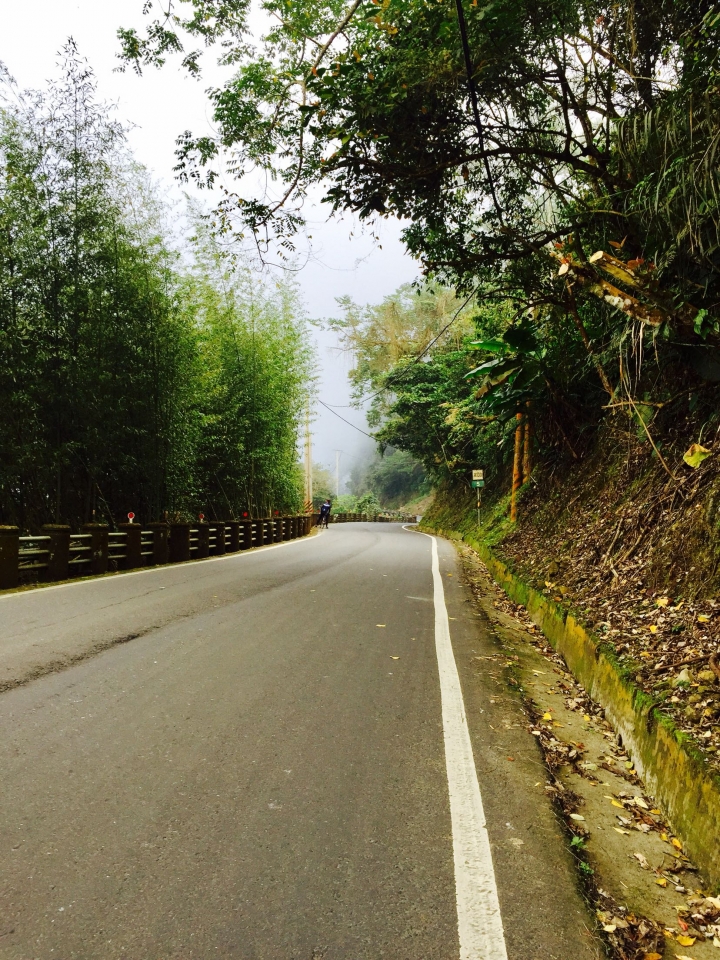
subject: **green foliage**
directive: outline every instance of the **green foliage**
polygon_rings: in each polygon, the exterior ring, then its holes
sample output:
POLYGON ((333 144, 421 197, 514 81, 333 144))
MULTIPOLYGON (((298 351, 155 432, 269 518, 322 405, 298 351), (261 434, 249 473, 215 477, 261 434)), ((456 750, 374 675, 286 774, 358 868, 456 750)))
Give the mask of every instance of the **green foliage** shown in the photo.
MULTIPOLYGON (((262 239, 269 228, 291 238, 302 221, 302 203, 309 187, 319 183, 333 208, 356 210, 364 219, 393 212, 409 221, 404 237, 412 250, 453 285, 497 278, 500 266, 517 280, 530 278, 545 258, 545 245, 573 231, 579 244, 634 233, 633 204, 625 202, 650 171, 617 163, 618 123, 640 124, 674 98, 682 110, 689 92, 711 99, 718 74, 718 8, 714 3, 664 0, 651 4, 591 2, 504 0, 464 8, 481 127, 476 128, 470 107, 457 13, 454 4, 407 0, 344 4, 338 0, 263 0, 270 24, 257 49, 245 44, 247 5, 241 0, 187 0, 187 16, 146 5, 153 19, 144 39, 132 31, 121 31, 123 61, 136 67, 161 63, 173 50, 186 54, 187 41, 222 42, 224 60, 238 65, 233 78, 210 94, 219 131, 217 139, 182 137, 179 152, 183 176, 214 180, 221 151, 229 153, 238 176, 255 167, 268 172, 286 188, 281 204, 264 195, 221 204, 221 212, 239 214, 245 226, 262 239)), ((659 177, 658 194, 673 192, 659 177)), ((188 69, 197 70, 197 57, 189 57, 188 69)), ((709 173, 715 166, 711 155, 704 160, 709 173)))
POLYGON ((248 510, 254 515, 267 515, 275 508, 299 510, 301 481, 297 459, 298 423, 306 401, 312 363, 303 310, 296 289, 286 283, 266 283, 238 260, 228 259, 202 220, 196 220, 196 234, 193 245, 194 261, 191 271, 183 278, 180 295, 197 334, 202 369, 198 397, 202 428, 197 447, 199 485, 215 514, 248 510))
POLYGON ((370 514, 375 514, 380 512, 382 508, 379 500, 375 493, 371 491, 368 491, 359 498, 357 502, 357 511, 361 513, 370 514))
POLYGON ((391 450, 372 462, 366 471, 363 482, 370 489, 375 491, 380 502, 385 508, 394 509, 409 500, 429 492, 430 485, 423 465, 410 454, 402 450, 391 450))
POLYGON ((0 89, 0 397, 4 415, 0 421, 0 518, 28 529, 49 521, 121 520, 130 509, 143 519, 202 510, 209 516, 299 506, 296 446, 298 411, 309 385, 310 358, 296 292, 286 285, 273 288, 224 260, 200 223, 187 271, 173 247, 166 213, 146 175, 126 152, 123 130, 96 101, 93 76, 69 44, 61 80, 43 93, 20 93, 6 74, 0 89))
POLYGON ((320 505, 327 499, 334 503, 335 479, 331 471, 319 464, 314 463, 312 469, 313 495, 313 504, 315 511, 319 510, 320 505))
POLYGON ((271 194, 224 195, 217 208, 219 229, 251 234, 262 248, 275 238, 292 250, 309 190, 320 189, 333 211, 351 210, 370 223, 388 214, 402 218, 405 243, 434 281, 418 294, 406 289, 368 311, 347 302, 340 330, 358 359, 353 376, 357 396, 372 397, 370 420, 381 440, 418 458, 434 481, 464 477, 471 466, 486 466, 491 480, 506 464, 513 417, 531 401, 535 444, 549 461, 580 457, 609 400, 623 406, 644 381, 643 364, 654 358, 653 399, 664 403, 704 377, 718 379, 720 327, 720 221, 718 191, 720 6, 709 0, 658 0, 652 3, 503 0, 463 6, 471 64, 467 77, 456 5, 422 0, 361 0, 346 6, 338 0, 263 0, 271 27, 252 51, 241 38, 245 8, 217 0, 207 13, 214 26, 221 9, 233 15, 232 28, 204 34, 196 17, 205 0, 187 0, 192 16, 154 21, 146 39, 124 44, 125 60, 139 67, 192 37, 225 41, 225 56, 237 65, 233 78, 210 94, 219 135, 213 140, 185 135, 178 146, 180 176, 211 185, 225 159, 239 178, 255 169, 276 182, 271 194), (462 318, 446 338, 440 317, 451 321, 456 302, 462 318), (477 306, 476 333, 466 329, 477 306), (473 368, 483 381, 465 380, 473 368))
POLYGON ((548 363, 548 344, 543 342, 540 332, 528 316, 524 316, 519 321, 508 326, 497 339, 475 341, 472 345, 480 350, 493 354, 493 358, 486 361, 468 373, 467 377, 483 377, 476 394, 477 399, 488 397, 485 408, 505 420, 510 419, 530 401, 544 397, 546 383, 551 373, 548 363))
POLYGON ((358 512, 358 498, 352 494, 342 494, 332 499, 332 504, 333 512, 335 513, 352 512, 350 513, 358 512))

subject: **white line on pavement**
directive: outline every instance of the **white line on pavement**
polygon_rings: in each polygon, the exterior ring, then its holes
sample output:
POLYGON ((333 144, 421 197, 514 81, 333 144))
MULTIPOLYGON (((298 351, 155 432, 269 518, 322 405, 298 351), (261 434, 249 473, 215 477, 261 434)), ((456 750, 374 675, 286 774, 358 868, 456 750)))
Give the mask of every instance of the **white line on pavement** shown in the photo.
POLYGON ((508 960, 489 839, 458 673, 452 647, 436 538, 431 536, 432 546, 432 569, 434 588, 436 650, 440 681, 444 738, 452 829, 460 953, 460 960, 508 960))

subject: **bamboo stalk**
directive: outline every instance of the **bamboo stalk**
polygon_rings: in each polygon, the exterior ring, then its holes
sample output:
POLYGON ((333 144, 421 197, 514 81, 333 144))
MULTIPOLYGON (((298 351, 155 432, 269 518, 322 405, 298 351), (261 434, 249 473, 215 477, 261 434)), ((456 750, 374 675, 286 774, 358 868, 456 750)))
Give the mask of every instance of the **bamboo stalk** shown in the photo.
POLYGON ((524 421, 525 425, 524 432, 524 444, 522 474, 522 482, 527 483, 530 478, 532 467, 532 423, 530 417, 530 413, 531 401, 527 401, 526 405, 527 411, 524 421))
POLYGON ((510 518, 512 522, 517 522, 517 493, 522 484, 522 468, 523 436, 524 432, 523 425, 523 414, 519 411, 516 415, 517 423, 515 433, 515 441, 511 499, 511 507, 510 518))

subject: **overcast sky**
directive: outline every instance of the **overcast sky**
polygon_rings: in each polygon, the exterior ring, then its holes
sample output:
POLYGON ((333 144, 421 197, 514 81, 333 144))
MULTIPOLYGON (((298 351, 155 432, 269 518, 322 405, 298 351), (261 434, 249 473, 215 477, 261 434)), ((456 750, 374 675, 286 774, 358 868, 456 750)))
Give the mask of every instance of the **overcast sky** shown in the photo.
MULTIPOLYGON (((30 4, 1 0, 2 28, 0 35, 0 57, 21 87, 39 87, 56 72, 58 52, 71 35, 97 75, 100 98, 117 104, 120 119, 133 125, 128 138, 137 159, 151 169, 172 195, 180 196, 173 177, 175 139, 186 128, 197 134, 211 132, 212 125, 204 89, 222 82, 224 74, 214 63, 212 50, 204 56, 205 73, 199 82, 181 73, 177 65, 169 62, 162 71, 150 70, 140 79, 131 72, 116 73, 118 43, 116 35, 117 26, 142 26, 142 0, 35 0, 30 4)), ((330 223, 320 203, 308 210, 313 240, 313 258, 296 276, 311 318, 323 318, 337 314, 335 298, 347 294, 360 303, 378 302, 401 284, 417 278, 417 265, 405 254, 399 239, 400 226, 395 222, 382 222, 381 251, 350 217, 330 223)), ((343 450, 341 473, 348 473, 354 458, 373 448, 371 442, 319 405, 314 430, 314 457, 334 469, 336 449, 343 450)), ((336 344, 331 334, 314 332, 321 375, 320 396, 327 404, 348 405, 347 359, 331 348, 336 344)), ((361 412, 341 407, 337 412, 363 429, 368 429, 361 412)))

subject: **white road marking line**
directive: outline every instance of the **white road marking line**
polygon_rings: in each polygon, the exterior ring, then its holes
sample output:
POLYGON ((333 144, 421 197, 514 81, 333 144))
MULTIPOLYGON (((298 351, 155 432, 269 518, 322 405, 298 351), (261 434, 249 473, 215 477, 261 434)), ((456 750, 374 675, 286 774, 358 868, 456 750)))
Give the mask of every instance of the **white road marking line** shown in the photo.
POLYGON ((508 960, 489 839, 458 673, 452 647, 436 538, 431 536, 432 546, 432 568, 434 588, 436 650, 440 680, 443 724, 453 841, 460 954, 460 960, 508 960))

